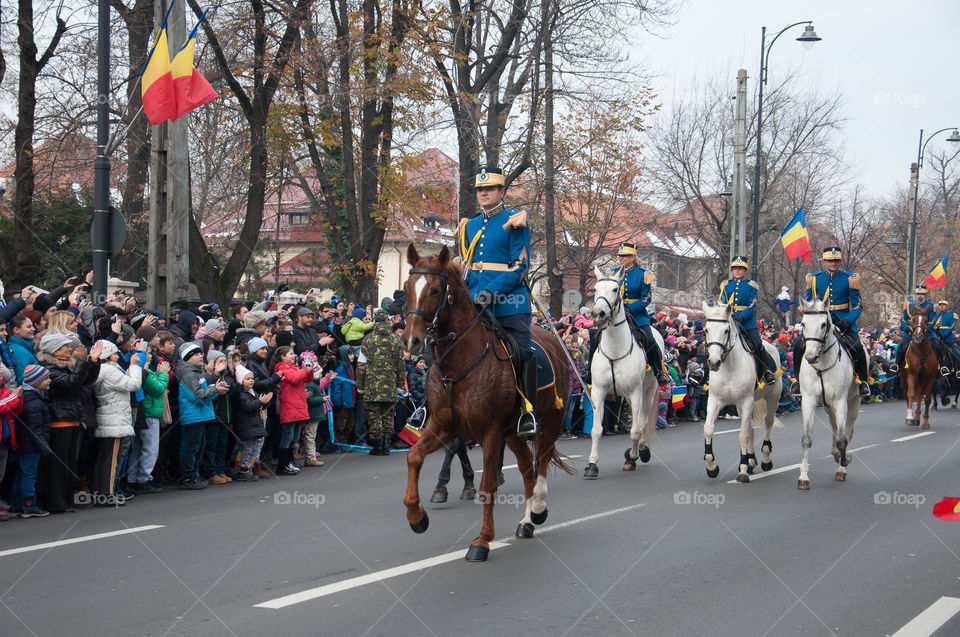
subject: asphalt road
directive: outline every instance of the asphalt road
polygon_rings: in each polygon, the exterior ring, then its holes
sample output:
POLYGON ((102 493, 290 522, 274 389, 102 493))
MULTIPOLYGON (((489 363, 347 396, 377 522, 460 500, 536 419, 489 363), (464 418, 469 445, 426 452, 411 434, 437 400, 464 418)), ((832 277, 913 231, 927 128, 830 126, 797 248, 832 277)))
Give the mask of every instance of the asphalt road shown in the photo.
MULTIPOLYGON (((303 470, 299 476, 139 497, 121 509, 98 509, 40 519, 11 521, 0 526, 0 635, 538 635, 892 635, 913 620, 904 634, 960 635, 960 549, 960 523, 935 520, 930 510, 939 497, 960 494, 960 411, 943 409, 934 415, 931 434, 897 440, 925 432, 904 426, 903 403, 864 406, 856 427, 847 482, 834 482, 829 427, 822 418, 815 431, 809 493, 796 489, 800 451, 800 414, 787 415, 774 434, 774 470, 745 485, 735 484, 738 421, 719 421, 714 446, 722 472, 714 481, 705 475, 700 427, 689 423, 661 432, 650 463, 629 474, 621 470, 626 435, 602 440, 599 481, 582 479, 583 457, 575 460, 577 475, 551 474, 548 519, 532 540, 514 540, 522 485, 516 468, 508 469, 496 513, 498 542, 483 565, 461 559, 480 524, 480 506, 456 500, 461 484, 455 467, 449 505, 428 505, 432 525, 423 536, 410 532, 401 506, 407 467, 402 453, 385 458, 354 454, 328 456, 325 468, 303 470)), ((426 463, 420 490, 427 501, 442 457, 434 453, 426 463)), ((589 440, 560 442, 567 455, 586 456, 589 440)), ((479 467, 479 449, 470 454, 479 467)))

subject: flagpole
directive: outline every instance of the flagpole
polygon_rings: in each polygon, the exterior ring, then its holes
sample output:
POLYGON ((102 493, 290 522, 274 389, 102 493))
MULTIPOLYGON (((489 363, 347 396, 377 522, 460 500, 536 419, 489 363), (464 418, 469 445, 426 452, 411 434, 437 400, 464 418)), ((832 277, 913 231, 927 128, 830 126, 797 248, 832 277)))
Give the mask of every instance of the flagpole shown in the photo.
POLYGON ((770 255, 776 246, 781 243, 781 240, 778 238, 771 246, 757 265, 757 269, 763 264, 770 255))
POLYGON ((98 0, 98 73, 97 77, 98 91, 96 126, 96 147, 94 195, 94 217, 91 241, 93 273, 93 301, 96 305, 106 299, 110 242, 109 205, 110 159, 106 151, 109 139, 110 47, 110 0, 98 0))

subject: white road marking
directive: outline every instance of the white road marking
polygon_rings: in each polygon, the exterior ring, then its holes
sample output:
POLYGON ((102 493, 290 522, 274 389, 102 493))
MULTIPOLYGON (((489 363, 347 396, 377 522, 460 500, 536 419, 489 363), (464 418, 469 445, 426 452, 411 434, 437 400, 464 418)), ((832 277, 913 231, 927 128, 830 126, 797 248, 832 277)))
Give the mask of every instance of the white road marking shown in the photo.
MULTIPOLYGON (((579 459, 585 457, 581 455, 571 455, 569 456, 564 456, 564 458, 569 459, 579 459)), ((507 465, 501 468, 504 470, 517 468, 518 466, 516 463, 511 465, 507 465)), ((482 468, 474 471, 475 474, 483 473, 484 470, 482 468)))
MULTIPOLYGON (((407 574, 442 564, 463 559, 465 551, 456 551, 400 565, 396 567, 374 572, 278 598, 254 605, 255 608, 279 609, 395 577, 407 574)), ((647 503, 638 503, 541 528, 537 533, 540 534, 576 525, 643 507, 647 503)), ((490 552, 512 544, 516 537, 507 537, 489 543, 490 552)))
POLYGON ((122 535, 157 529, 164 528, 164 525, 147 525, 138 527, 67 539, 0 551, 0 557, 18 554, 62 546, 112 537, 122 535))
POLYGON ((895 633, 891 637, 926 637, 932 635, 936 632, 960 610, 960 598, 943 596, 895 633))
POLYGON ((937 432, 931 431, 923 432, 891 440, 891 442, 902 442, 934 434, 937 432))
MULTIPOLYGON (((786 472, 791 471, 800 467, 799 463, 790 465, 774 469, 760 473, 755 473, 750 476, 751 482, 759 479, 786 472)), ((726 481, 729 484, 733 484, 737 483, 736 479, 726 481)))
POLYGON ((726 430, 722 431, 715 431, 713 435, 715 436, 727 434, 732 433, 738 433, 741 431, 738 427, 737 429, 726 430))
MULTIPOLYGON (((875 444, 866 445, 861 447, 853 448, 847 450, 848 453, 853 453, 880 446, 881 443, 873 443, 875 444)), ((825 456, 828 457, 833 457, 831 456, 825 456)))

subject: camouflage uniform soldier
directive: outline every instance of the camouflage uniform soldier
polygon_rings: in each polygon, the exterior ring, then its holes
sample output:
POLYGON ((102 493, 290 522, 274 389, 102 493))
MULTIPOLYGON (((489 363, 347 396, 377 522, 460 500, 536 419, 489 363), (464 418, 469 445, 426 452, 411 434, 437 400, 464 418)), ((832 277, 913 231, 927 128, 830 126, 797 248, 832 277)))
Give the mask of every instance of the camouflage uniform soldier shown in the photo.
POLYGON ((361 352, 367 361, 358 367, 357 376, 357 386, 363 393, 364 405, 368 413, 368 440, 372 446, 371 455, 389 455, 389 446, 393 433, 392 416, 397 397, 398 389, 404 387, 405 371, 401 343, 386 324, 387 314, 383 309, 377 308, 374 313, 374 326, 362 341, 361 352))

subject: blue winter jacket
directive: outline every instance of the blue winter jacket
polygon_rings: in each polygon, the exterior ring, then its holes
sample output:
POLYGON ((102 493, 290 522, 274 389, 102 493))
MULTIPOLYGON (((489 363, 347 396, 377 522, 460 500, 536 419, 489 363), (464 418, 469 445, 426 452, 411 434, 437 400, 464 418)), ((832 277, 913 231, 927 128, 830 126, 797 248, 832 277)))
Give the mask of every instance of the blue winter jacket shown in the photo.
POLYGON ((178 399, 179 407, 180 425, 186 425, 214 420, 215 416, 213 401, 214 396, 218 395, 216 388, 208 385, 201 365, 182 362, 176 367, 176 374, 180 383, 179 395, 178 399))

